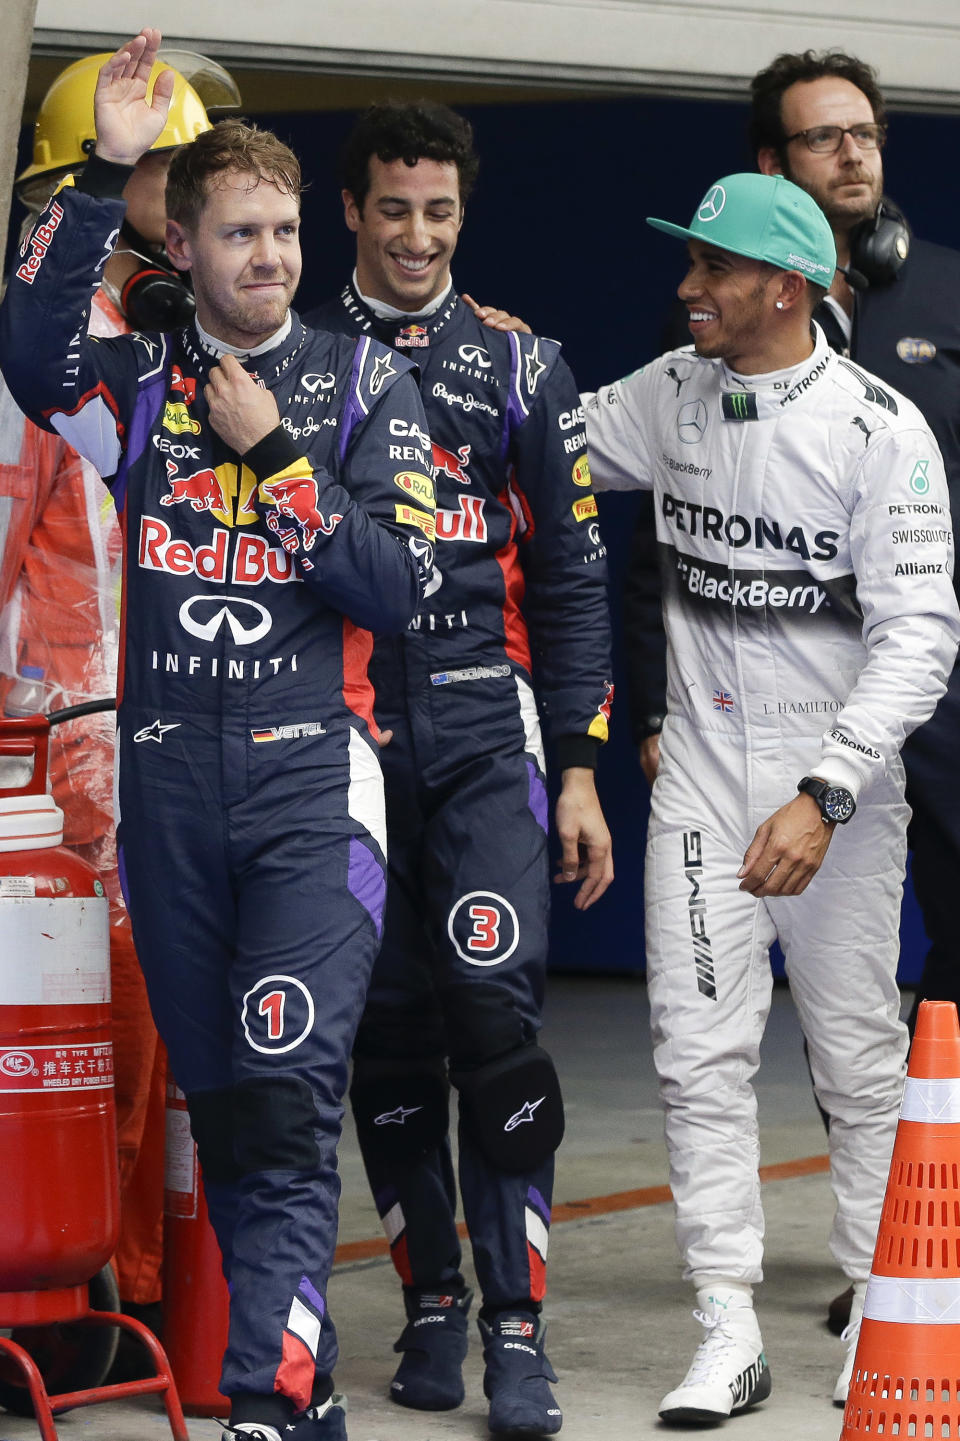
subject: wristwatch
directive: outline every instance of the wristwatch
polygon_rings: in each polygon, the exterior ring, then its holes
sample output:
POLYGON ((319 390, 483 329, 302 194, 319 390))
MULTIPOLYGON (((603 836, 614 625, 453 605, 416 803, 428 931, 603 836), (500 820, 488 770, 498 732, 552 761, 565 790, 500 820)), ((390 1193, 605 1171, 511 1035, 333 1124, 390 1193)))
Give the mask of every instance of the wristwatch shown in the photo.
POLYGON ((809 794, 818 804, 824 823, 833 822, 844 824, 851 819, 856 809, 856 803, 850 791, 844 787, 833 785, 828 781, 813 776, 804 776, 797 785, 798 792, 809 794))

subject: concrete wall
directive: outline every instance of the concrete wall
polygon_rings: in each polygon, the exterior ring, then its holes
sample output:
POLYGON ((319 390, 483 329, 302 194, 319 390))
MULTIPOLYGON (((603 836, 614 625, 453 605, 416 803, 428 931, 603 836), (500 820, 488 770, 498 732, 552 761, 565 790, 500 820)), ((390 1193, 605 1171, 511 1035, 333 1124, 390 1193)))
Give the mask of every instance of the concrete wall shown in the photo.
POLYGON ((267 6, 256 0, 164 0, 163 6, 138 0, 100 0, 82 9, 72 0, 38 0, 36 46, 75 53, 105 47, 137 25, 162 22, 166 39, 219 57, 317 71, 377 74, 410 72, 422 77, 441 76, 598 90, 655 88, 677 94, 735 95, 742 92, 746 79, 779 51, 832 46, 851 49, 875 65, 891 101, 960 109, 960 9, 955 0, 917 0, 905 11, 900 0, 805 0, 802 17, 793 0, 524 0, 360 0, 287 0, 283 6, 267 6))
POLYGON ((4 13, 6 63, 0 70, 0 255, 4 251, 9 213, 11 189, 14 173, 34 19, 35 0, 5 0, 4 13))

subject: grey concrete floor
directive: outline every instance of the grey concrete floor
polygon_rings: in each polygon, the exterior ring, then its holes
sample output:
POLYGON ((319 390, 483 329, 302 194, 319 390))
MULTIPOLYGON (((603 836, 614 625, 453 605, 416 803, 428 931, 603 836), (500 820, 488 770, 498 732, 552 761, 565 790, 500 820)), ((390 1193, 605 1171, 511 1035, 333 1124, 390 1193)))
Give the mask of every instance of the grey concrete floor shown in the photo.
MULTIPOLYGON (((666 1184, 667 1172, 660 1112, 649 1053, 645 986, 639 980, 552 978, 544 1039, 558 1060, 567 1099, 568 1129, 558 1160, 555 1205, 572 1218, 554 1223, 550 1242, 549 1352, 562 1383, 557 1389, 569 1441, 638 1441, 678 1434, 657 1422, 656 1404, 684 1373, 701 1334, 691 1315, 693 1296, 680 1279, 669 1202, 642 1204, 642 1195, 622 1210, 598 1200, 666 1184)), ((767 1277, 756 1299, 775 1388, 765 1405, 725 1425, 738 1437, 797 1441, 837 1441, 843 1413, 829 1401, 844 1347, 824 1327, 826 1303, 844 1284, 826 1249, 833 1202, 825 1173, 766 1182, 767 1277)), ((350 1441, 487 1441, 486 1412, 480 1384, 480 1345, 475 1333, 467 1363, 467 1400, 456 1412, 433 1414, 404 1411, 386 1399, 394 1362, 391 1345, 401 1327, 397 1287, 387 1258, 338 1265, 328 1291, 342 1346, 336 1384, 348 1394, 350 1441)), ((826 1140, 806 1078, 800 1037, 788 992, 776 990, 758 1086, 764 1165, 823 1155, 826 1140)), ((60 1441, 156 1441, 170 1434, 158 1404, 153 1399, 75 1410, 57 1419, 60 1441)), ((348 1129, 342 1151, 343 1189, 341 1243, 379 1236, 377 1217, 365 1187, 354 1135, 348 1129)), ((0 1413, 0 1441, 25 1441, 38 1435, 35 1422, 0 1413)), ((212 1419, 190 1421, 191 1441, 219 1441, 220 1429, 212 1419)))

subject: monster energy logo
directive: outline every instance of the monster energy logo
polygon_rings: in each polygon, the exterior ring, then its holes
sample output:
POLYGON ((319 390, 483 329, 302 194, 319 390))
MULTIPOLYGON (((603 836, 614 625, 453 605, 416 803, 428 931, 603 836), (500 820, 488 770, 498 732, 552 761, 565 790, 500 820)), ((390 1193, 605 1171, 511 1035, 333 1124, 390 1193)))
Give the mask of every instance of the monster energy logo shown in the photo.
POLYGON ((724 392, 722 396, 722 413, 724 418, 730 420, 745 421, 758 419, 758 413, 756 397, 754 393, 745 391, 739 392, 724 392))

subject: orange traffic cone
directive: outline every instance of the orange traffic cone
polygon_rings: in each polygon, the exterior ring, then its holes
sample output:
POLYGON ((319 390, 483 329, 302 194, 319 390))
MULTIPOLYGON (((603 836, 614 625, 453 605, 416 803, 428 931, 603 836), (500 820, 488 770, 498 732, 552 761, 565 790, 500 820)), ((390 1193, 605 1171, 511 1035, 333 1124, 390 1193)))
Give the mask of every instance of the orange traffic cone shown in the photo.
POLYGON ((960 1438, 960 1027, 955 1003, 932 1001, 920 1005, 871 1275, 867 1287, 853 1374, 848 1393, 840 1441, 858 1438, 960 1438))

